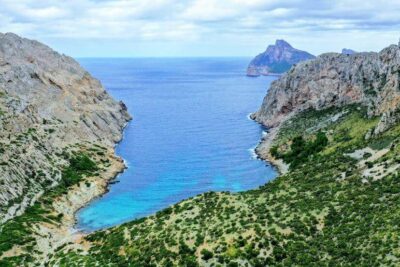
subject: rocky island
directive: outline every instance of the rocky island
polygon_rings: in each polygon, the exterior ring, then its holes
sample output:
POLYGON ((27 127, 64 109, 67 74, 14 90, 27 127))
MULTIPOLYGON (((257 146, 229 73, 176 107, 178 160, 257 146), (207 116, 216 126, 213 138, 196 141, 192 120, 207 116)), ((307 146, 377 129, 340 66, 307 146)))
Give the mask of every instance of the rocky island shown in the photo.
POLYGON ((302 61, 314 58, 316 57, 310 54, 310 53, 293 48, 290 44, 283 40, 276 40, 275 45, 269 45, 266 50, 266 51, 256 56, 250 63, 247 69, 247 76, 255 77, 262 75, 272 75, 281 74, 289 70, 292 65, 302 61))
POLYGON ((209 192, 187 199, 149 216, 89 234, 71 233, 69 229, 73 222, 73 212, 94 196, 103 192, 107 181, 123 168, 121 161, 114 156, 113 144, 121 138, 121 131, 130 118, 123 104, 113 101, 97 81, 79 67, 76 62, 36 42, 8 34, 0 37, 1 76, 2 170, 6 175, 2 182, 2 222, 0 228, 0 265, 5 266, 379 266, 396 266, 400 264, 399 222, 400 218, 400 137, 399 113, 400 91, 400 46, 392 45, 377 53, 360 53, 350 54, 330 53, 296 64, 272 84, 259 110, 252 115, 253 119, 269 128, 269 133, 258 146, 257 151, 260 157, 279 163, 282 174, 274 180, 256 189, 238 193, 222 192, 209 192))

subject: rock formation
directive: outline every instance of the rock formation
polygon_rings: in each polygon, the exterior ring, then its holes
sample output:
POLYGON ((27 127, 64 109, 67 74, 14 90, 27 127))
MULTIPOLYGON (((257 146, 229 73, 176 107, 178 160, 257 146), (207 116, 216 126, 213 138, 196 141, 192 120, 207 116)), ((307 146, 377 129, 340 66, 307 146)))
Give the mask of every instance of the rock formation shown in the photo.
POLYGON ((357 52, 351 49, 343 48, 341 53, 347 55, 351 55, 357 53, 357 52))
POLYGON ((305 60, 311 59, 316 57, 307 52, 303 51, 293 48, 290 44, 283 40, 276 40, 275 45, 269 45, 266 50, 266 51, 256 56, 250 63, 247 70, 247 75, 250 76, 268 75, 275 74, 280 74, 285 72, 290 69, 292 65, 305 60))
MULTIPOLYGON (((400 100, 400 50, 398 45, 392 45, 377 53, 373 52, 348 55, 333 53, 322 54, 315 59, 299 63, 277 80, 273 82, 259 110, 251 117, 269 127, 275 127, 292 115, 309 108, 321 109, 332 106, 339 106, 352 103, 360 103, 368 108, 368 115, 395 114, 400 100)), ((385 116, 385 121, 392 121, 385 116)))
POLYGON ((74 59, 56 52, 39 42, 22 38, 14 34, 0 34, 0 174, 0 222, 22 213, 24 209, 34 201, 43 191, 56 185, 61 178, 60 167, 65 164, 61 155, 68 146, 79 144, 95 143, 107 147, 112 150, 115 143, 121 139, 123 129, 130 117, 127 112, 125 105, 117 102, 109 96, 98 80, 90 76, 74 59))

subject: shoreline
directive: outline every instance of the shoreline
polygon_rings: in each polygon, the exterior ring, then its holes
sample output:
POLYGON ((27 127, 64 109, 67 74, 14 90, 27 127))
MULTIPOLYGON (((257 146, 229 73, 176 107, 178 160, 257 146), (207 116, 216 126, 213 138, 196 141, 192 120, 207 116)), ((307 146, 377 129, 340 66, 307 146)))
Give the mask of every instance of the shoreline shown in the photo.
POLYGON ((101 197, 109 191, 109 186, 127 167, 123 158, 116 154, 116 147, 121 143, 124 138, 124 132, 132 118, 132 116, 121 129, 121 138, 115 142, 112 146, 107 149, 106 158, 110 161, 110 165, 98 176, 89 177, 72 188, 70 190, 67 195, 56 198, 53 204, 54 211, 65 214, 63 218, 58 226, 42 224, 40 225, 38 244, 42 244, 41 248, 43 253, 40 257, 43 263, 48 263, 50 259, 49 256, 56 252, 59 247, 66 246, 78 248, 86 251, 91 247, 83 240, 89 233, 76 228, 77 222, 76 214, 90 203, 96 199, 101 197), (47 234, 48 238, 41 234, 44 229, 47 234))
MULTIPOLYGON (((129 122, 127 122, 122 129, 121 139, 114 143, 114 145, 108 148, 104 158, 110 161, 110 165, 106 168, 97 176, 86 177, 83 181, 69 189, 67 194, 55 198, 52 205, 53 209, 53 213, 58 214, 62 213, 63 217, 59 225, 55 225, 46 223, 39 223, 35 236, 38 246, 38 250, 43 253, 38 258, 45 264, 51 259, 48 257, 55 253, 59 247, 66 246, 87 250, 91 247, 83 239, 91 232, 86 232, 81 230, 76 227, 77 223, 77 219, 76 214, 94 200, 101 197, 109 191, 109 186, 127 167, 123 158, 116 154, 116 147, 123 139, 123 133, 129 122)), ((15 253, 19 254, 18 248, 10 251, 11 255, 15 253)))
MULTIPOLYGON (((114 172, 109 175, 110 176, 104 178, 105 182, 105 185, 102 185, 103 189, 102 192, 94 196, 88 201, 84 202, 80 207, 75 210, 73 214, 73 218, 74 222, 71 230, 79 234, 86 235, 90 233, 83 231, 76 228, 77 224, 77 218, 76 216, 78 212, 87 206, 91 202, 95 200, 100 198, 109 191, 109 186, 115 183, 119 175, 120 175, 128 168, 125 160, 121 156, 117 155, 116 151, 116 147, 123 141, 125 129, 126 129, 133 117, 130 117, 129 121, 125 123, 121 130, 121 136, 120 140, 116 141, 112 147, 112 151, 107 158, 111 160, 116 160, 122 164, 122 166, 117 167, 114 172)), ((106 171, 110 170, 113 164, 111 164, 106 171)))
MULTIPOLYGON (((54 201, 53 206, 55 211, 64 213, 64 218, 59 226, 41 224, 38 232, 44 236, 38 238, 43 252, 42 257, 43 262, 47 262, 50 260, 49 256, 55 252, 60 246, 67 246, 73 248, 78 248, 86 251, 91 247, 84 241, 84 237, 93 232, 87 232, 77 228, 77 219, 76 214, 94 200, 101 197, 109 191, 109 186, 127 167, 123 158, 117 155, 115 149, 118 144, 123 140, 123 136, 113 147, 108 150, 107 157, 111 162, 111 165, 102 173, 97 177, 90 177, 70 190, 67 195, 59 198, 54 201), (84 183, 90 183, 89 187, 84 183)), ((273 127, 275 128, 265 129, 266 134, 263 134, 260 141, 253 150, 258 159, 262 160, 276 168, 279 176, 285 174, 288 170, 288 165, 281 160, 276 159, 268 152, 279 130, 279 127, 273 127)), ((250 116, 246 116, 254 122, 259 123, 250 116)), ((128 122, 123 129, 128 125, 128 122)))
POLYGON ((59 247, 63 246, 78 247, 82 249, 89 249, 85 244, 83 238, 89 234, 76 228, 76 213, 81 209, 88 205, 91 201, 104 195, 108 190, 109 183, 125 170, 125 166, 122 159, 115 154, 114 147, 107 152, 107 159, 109 159, 111 164, 107 169, 98 176, 89 177, 69 190, 68 194, 55 199, 53 204, 54 212, 63 214, 64 216, 59 225, 54 225, 43 223, 39 224, 38 231, 36 236, 39 250, 44 253, 40 256, 43 263, 50 261, 49 256, 56 252, 59 247))
MULTIPOLYGON (((115 148, 110 147, 103 159, 109 159, 110 165, 97 176, 86 177, 83 181, 71 187, 66 194, 54 198, 50 214, 54 215, 63 214, 63 216, 59 223, 39 222, 35 225, 35 231, 32 237, 35 238, 37 244, 36 248, 40 253, 37 254, 37 260, 41 262, 43 266, 50 261, 52 255, 61 247, 65 246, 87 250, 91 248, 83 238, 89 234, 80 230, 75 228, 76 222, 76 214, 80 209, 84 207, 94 199, 100 197, 107 192, 109 183, 125 170, 123 159, 115 154, 115 148)), ((23 252, 19 246, 15 246, 1 255, 0 258, 8 257, 20 256, 23 252)))
MULTIPOLYGON (((266 134, 262 136, 261 140, 255 148, 254 151, 258 158, 268 163, 269 163, 276 168, 279 174, 279 175, 283 175, 287 173, 289 169, 289 165, 285 163, 284 163, 282 159, 277 159, 271 155, 269 151, 276 136, 279 131, 279 126, 275 126, 277 127, 270 128, 266 128, 266 134)), ((264 125, 256 120, 250 116, 250 119, 257 123, 258 123, 264 127, 266 127, 264 125)))
MULTIPOLYGON (((73 227, 70 229, 79 234, 85 235, 89 234, 94 231, 85 231, 81 229, 77 228, 78 223, 77 216, 78 212, 86 207, 92 202, 98 199, 99 199, 110 191, 110 186, 118 182, 117 180, 119 175, 120 175, 124 172, 127 167, 124 160, 122 158, 115 154, 114 156, 116 157, 118 162, 119 160, 122 165, 122 168, 117 168, 114 173, 109 176, 109 178, 104 178, 105 184, 100 186, 105 188, 99 193, 99 194, 92 197, 89 201, 85 202, 82 206, 75 210, 74 215, 73 213, 74 220, 73 227)), ((107 168, 111 168, 113 166, 111 166, 107 168)), ((92 182, 96 183, 96 180, 92 182)))
MULTIPOLYGON (((60 247, 65 246, 72 249, 80 249, 87 252, 90 248, 90 244, 85 241, 84 237, 96 231, 85 231, 77 227, 77 213, 96 199, 101 197, 109 191, 109 187, 112 183, 127 167, 123 158, 116 154, 116 147, 123 139, 123 133, 121 139, 108 149, 104 158, 110 159, 110 166, 103 170, 98 176, 88 177, 80 183, 70 188, 67 194, 56 198, 53 203, 53 213, 58 214, 62 213, 64 215, 59 225, 44 223, 38 224, 37 230, 35 236, 38 246, 38 250, 42 252, 38 258, 44 263, 48 263, 60 247)), ((257 158, 264 161, 277 169, 278 176, 284 174, 288 171, 288 165, 281 160, 276 159, 268 152, 279 130, 279 126, 273 128, 265 129, 260 141, 252 150, 257 158)), ((12 256, 17 255, 21 252, 16 248, 9 251, 8 255, 2 256, 12 256)), ((247 117, 254 122, 259 123, 248 115, 247 117)), ((128 123, 123 127, 122 132, 127 127, 128 123)))
POLYGON ((285 72, 283 73, 270 73, 266 74, 262 73, 255 74, 247 73, 246 74, 247 77, 256 78, 262 76, 273 76, 278 77, 282 76, 285 72))

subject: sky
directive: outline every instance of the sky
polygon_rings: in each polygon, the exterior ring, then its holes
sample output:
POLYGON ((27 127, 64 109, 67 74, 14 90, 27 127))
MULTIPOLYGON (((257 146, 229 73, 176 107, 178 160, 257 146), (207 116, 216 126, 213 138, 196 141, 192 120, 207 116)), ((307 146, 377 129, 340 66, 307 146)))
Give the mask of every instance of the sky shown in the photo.
POLYGON ((276 39, 284 39, 295 47, 317 55, 325 52, 338 51, 345 47, 360 51, 378 51, 392 43, 398 43, 400 36, 400 0, 328 0, 167 0, 40 0, 0 0, 0 32, 13 32, 22 36, 43 42, 60 52, 76 57, 165 57, 242 56, 251 57, 265 50, 268 45, 274 43, 276 39))

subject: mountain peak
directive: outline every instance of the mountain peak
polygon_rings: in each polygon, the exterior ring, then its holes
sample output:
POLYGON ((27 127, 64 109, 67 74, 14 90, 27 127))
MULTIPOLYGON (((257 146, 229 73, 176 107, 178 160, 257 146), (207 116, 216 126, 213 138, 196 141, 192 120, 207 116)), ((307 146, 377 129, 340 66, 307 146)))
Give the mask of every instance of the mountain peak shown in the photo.
POLYGON ((349 55, 357 53, 357 52, 351 49, 343 48, 341 53, 344 54, 349 55))
POLYGON ((289 43, 281 39, 275 40, 275 45, 269 45, 265 51, 254 58, 250 63, 247 70, 247 75, 249 76, 270 75, 274 75, 283 73, 290 69, 292 65, 304 60, 315 58, 316 57, 310 54, 310 53, 293 48, 289 43))
POLYGON ((284 48, 292 48, 292 47, 289 43, 282 39, 277 39, 275 43, 276 48, 277 47, 284 48))

